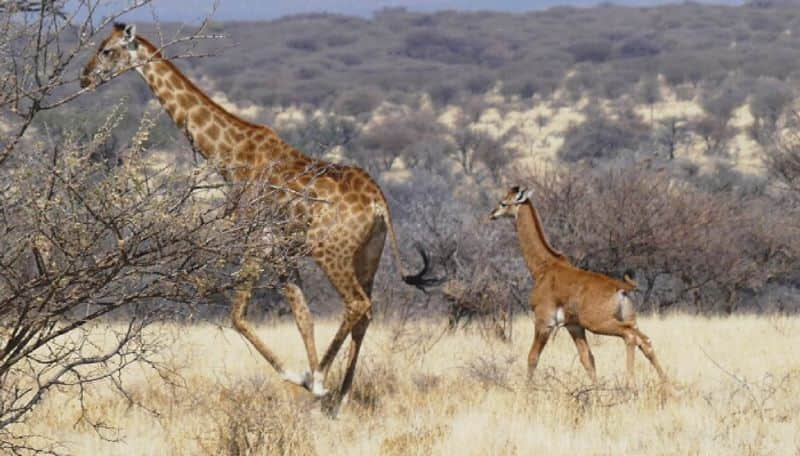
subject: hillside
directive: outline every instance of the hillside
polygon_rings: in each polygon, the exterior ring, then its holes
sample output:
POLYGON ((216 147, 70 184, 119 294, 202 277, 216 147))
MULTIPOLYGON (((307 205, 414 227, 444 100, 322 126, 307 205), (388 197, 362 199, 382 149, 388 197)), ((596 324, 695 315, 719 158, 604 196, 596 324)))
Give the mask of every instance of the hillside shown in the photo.
MULTIPOLYGON (((205 88, 243 108, 248 119, 271 123, 276 111, 301 109, 306 117, 315 111, 366 122, 382 107, 405 106, 419 112, 421 94, 428 96, 430 112, 438 118, 451 109, 469 108, 468 115, 494 124, 502 132, 515 126, 523 137, 505 137, 533 159, 604 160, 620 156, 620 149, 659 156, 667 123, 678 121, 684 152, 667 151, 671 158, 691 156, 697 162, 730 165, 744 173, 760 174, 757 140, 763 138, 792 98, 800 64, 800 9, 792 2, 760 2, 751 6, 737 7, 690 4, 642 8, 606 6, 585 9, 561 7, 526 14, 445 12, 426 15, 399 9, 381 10, 371 19, 323 14, 293 16, 269 22, 213 23, 209 31, 227 36, 226 40, 203 43, 195 52, 217 52, 209 58, 185 60, 181 66, 205 88), (575 140, 562 147, 570 123, 579 124, 588 108, 612 121, 606 126, 629 138, 606 150, 574 150, 575 140), (612 120, 624 116, 634 112, 636 122, 612 120)), ((133 91, 131 110, 135 117, 150 97, 136 78, 128 75, 126 87, 102 92, 110 102, 133 91)), ((300 147, 331 138, 294 138, 300 147)), ((174 24, 161 27, 168 38, 179 27, 174 24)), ((155 31, 143 23, 141 33, 154 37, 155 31)), ((412 147, 406 140, 394 147, 412 147)))
MULTIPOLYGON (((201 42, 196 48, 169 48, 167 54, 210 53, 206 58, 180 59, 177 64, 217 101, 246 118, 272 126, 289 142, 309 154, 367 168, 385 186, 407 251, 416 240, 432 248, 437 267, 459 283, 476 283, 478 275, 502 283, 512 276, 524 290, 530 280, 520 261, 509 264, 496 248, 513 249, 513 234, 481 222, 502 187, 520 182, 538 187, 544 221, 553 240, 578 264, 617 275, 631 267, 644 277, 644 307, 663 310, 672 306, 734 310, 742 305, 763 310, 796 308, 797 228, 792 180, 772 158, 789 143, 782 138, 794 132, 796 97, 800 75, 800 9, 795 1, 758 1, 739 7, 688 3, 645 8, 605 5, 592 8, 558 7, 530 13, 462 12, 424 13, 385 8, 369 18, 324 14, 297 15, 266 22, 217 22, 205 30, 228 38, 201 42), (742 245, 742 251, 733 256, 729 245, 742 245), (610 192, 604 197, 586 181, 610 192), (566 198, 578 189, 582 198, 566 198)), ((111 160, 137 127, 143 111, 157 117, 157 125, 149 135, 148 151, 163 165, 196 163, 186 140, 168 120, 138 76, 129 73, 70 104, 36 117, 34 131, 91 133, 121 100, 127 113, 104 155, 111 160)), ((335 309, 335 295, 313 268, 308 269, 309 281, 323 283, 310 296, 327 311, 335 309)), ((176 24, 161 24, 159 30, 143 22, 138 32, 154 39, 190 31, 176 24)), ((446 299, 438 299, 438 307, 451 306, 446 299)))

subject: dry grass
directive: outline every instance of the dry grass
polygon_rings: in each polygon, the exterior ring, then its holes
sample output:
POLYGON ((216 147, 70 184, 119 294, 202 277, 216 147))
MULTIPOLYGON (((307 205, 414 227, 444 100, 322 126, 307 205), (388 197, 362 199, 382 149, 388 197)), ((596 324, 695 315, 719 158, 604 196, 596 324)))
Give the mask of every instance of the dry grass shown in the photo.
MULTIPOLYGON (((337 421, 328 420, 305 392, 279 383, 264 361, 233 331, 209 326, 159 328, 175 334, 178 342, 165 361, 178 372, 171 387, 146 370, 129 371, 126 384, 133 400, 146 404, 151 410, 132 406, 105 386, 88 392, 88 414, 119 426, 118 443, 106 442, 92 429, 78 423, 81 412, 73 395, 52 395, 29 417, 24 429, 60 441, 68 451, 80 454, 528 454, 770 454, 799 454, 800 442, 800 358, 793 349, 800 347, 800 317, 746 317, 709 318, 680 315, 642 320, 641 327, 650 337, 670 376, 684 387, 679 398, 665 398, 644 358, 637 355, 637 390, 623 388, 624 348, 620 340, 590 336, 602 381, 597 389, 589 385, 567 332, 561 331, 545 350, 535 383, 526 383, 524 362, 532 332, 531 320, 521 317, 516 323, 513 343, 487 340, 477 332, 444 334, 437 323, 376 323, 368 334, 350 405, 337 421)), ((302 368, 305 358, 300 340, 292 321, 260 326, 260 333, 285 356, 290 367, 302 368)), ((321 344, 330 339, 335 327, 333 321, 318 324, 317 337, 321 344)), ((329 382, 341 378, 342 362, 338 362, 329 382)))

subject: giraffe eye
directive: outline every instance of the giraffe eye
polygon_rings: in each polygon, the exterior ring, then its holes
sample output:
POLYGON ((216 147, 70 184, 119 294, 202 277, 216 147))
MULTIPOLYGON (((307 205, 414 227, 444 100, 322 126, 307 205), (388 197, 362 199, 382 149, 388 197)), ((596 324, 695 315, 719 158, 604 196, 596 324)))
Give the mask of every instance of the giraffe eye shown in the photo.
POLYGON ((508 206, 507 203, 503 202, 501 202, 500 205, 502 207, 506 207, 508 206))
POLYGON ((101 53, 103 54, 101 55, 107 56, 111 55, 112 51, 111 49, 103 49, 101 53))

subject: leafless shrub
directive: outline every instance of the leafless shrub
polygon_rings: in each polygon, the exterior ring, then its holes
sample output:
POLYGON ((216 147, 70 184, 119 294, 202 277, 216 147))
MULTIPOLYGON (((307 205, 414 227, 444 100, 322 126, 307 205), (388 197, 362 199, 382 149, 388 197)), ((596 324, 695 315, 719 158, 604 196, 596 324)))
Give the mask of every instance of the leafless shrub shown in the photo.
POLYGON ((395 366, 384 362, 374 361, 372 357, 365 357, 359 366, 363 373, 360 379, 355 382, 350 394, 350 402, 368 413, 377 413, 383 404, 391 397, 395 395, 399 386, 401 379, 395 366))
POLYGON ((735 136, 736 130, 728 124, 728 119, 717 118, 707 115, 696 120, 691 123, 691 131, 702 139, 704 147, 704 153, 708 155, 727 156, 729 153, 727 149, 728 142, 735 136))
POLYGON ((572 55, 576 62, 592 62, 596 63, 605 61, 609 58, 612 52, 612 45, 610 41, 606 40, 585 40, 576 42, 568 46, 567 51, 572 55))
POLYGON ((367 166, 372 171, 377 173, 386 171, 392 168, 398 158, 403 157, 407 165, 414 166, 427 166, 442 158, 435 153, 442 151, 437 145, 450 146, 442 144, 442 129, 436 118, 436 113, 430 109, 421 109, 410 114, 402 110, 393 113, 385 120, 370 127, 359 137, 357 143, 348 150, 348 154, 358 162, 367 166))
POLYGON ((358 40, 358 36, 350 34, 332 34, 324 38, 326 44, 330 47, 337 47, 349 45, 354 43, 358 40))
POLYGON ((321 46, 321 44, 317 38, 313 37, 303 37, 301 38, 295 38, 291 39, 286 42, 286 46, 291 49, 308 52, 310 53, 319 50, 321 46))
POLYGON ((415 425, 410 430, 383 440, 380 447, 380 454, 389 455, 430 454, 435 452, 436 445, 449 431, 448 426, 441 424, 430 426, 430 427, 415 425))
POLYGON ((204 450, 211 454, 220 454, 236 456, 268 454, 281 455, 316 455, 307 413, 298 413, 296 403, 264 393, 265 389, 263 385, 253 384, 244 384, 228 387, 219 387, 219 397, 207 411, 212 418, 217 432, 213 439, 208 436, 198 436, 198 441, 204 450))
POLYGON ((675 160, 675 155, 679 148, 686 140, 688 135, 687 128, 687 120, 680 117, 671 116, 659 121, 655 128, 654 135, 656 144, 660 146, 669 160, 675 160))
POLYGON ((510 262, 506 253, 511 246, 512 231, 499 230, 488 224, 488 212, 482 212, 489 205, 485 199, 456 194, 456 198, 442 198, 441 194, 452 194, 451 188, 444 179, 419 172, 413 181, 402 187, 396 186, 391 193, 411 202, 395 211, 407 231, 417 234, 431 256, 433 266, 439 276, 447 278, 431 299, 431 305, 416 312, 443 311, 448 317, 450 329, 473 323, 487 336, 508 340, 512 335, 513 317, 525 300, 522 290, 529 277, 521 262, 510 262))
POLYGON ((509 339, 511 335, 511 325, 514 312, 514 304, 518 299, 519 293, 498 270, 489 265, 485 268, 477 267, 472 270, 464 270, 458 271, 462 277, 457 276, 450 279, 442 288, 443 296, 448 308, 448 321, 451 329, 455 329, 461 324, 465 326, 471 323, 475 320, 481 323, 480 327, 487 331, 488 335, 495 336, 503 340, 509 339))
POLYGON ((782 189, 786 190, 785 194, 796 201, 800 195, 800 137, 795 130, 800 123, 800 115, 794 111, 787 118, 786 126, 774 134, 772 143, 764 157, 768 170, 782 189))
POLYGON ((372 112, 381 102, 383 98, 381 93, 373 89, 364 89, 362 90, 350 91, 339 96, 334 105, 335 109, 342 112, 346 115, 356 116, 372 112))
POLYGON ((497 183, 506 166, 515 160, 515 154, 505 146, 509 139, 517 132, 512 129, 497 137, 472 125, 474 117, 467 112, 459 116, 451 136, 452 146, 444 151, 447 156, 458 164, 464 174, 471 177, 479 183, 489 177, 497 183))
MULTIPOLYGON (((141 143, 135 140, 134 147, 123 155, 126 165, 107 173, 104 166, 87 160, 92 145, 65 144, 48 155, 38 151, 29 160, 8 162, 0 230, 0 377, 3 386, 0 399, 0 427, 4 429, 25 416, 50 388, 61 385, 81 386, 94 381, 117 378, 121 370, 132 363, 149 361, 156 346, 141 334, 146 325, 181 310, 186 315, 192 308, 175 304, 196 304, 235 285, 229 274, 244 256, 256 256, 270 268, 271 286, 284 274, 297 243, 280 209, 263 203, 277 191, 249 186, 222 188, 216 196, 208 190, 208 167, 185 172, 173 169, 150 170, 141 156, 141 143), (126 329, 114 334, 112 347, 98 345, 91 341, 95 334, 110 329, 95 323, 110 317, 127 321, 126 329)), ((99 143, 108 132, 101 132, 93 138, 99 143)))
POLYGON ((653 115, 654 104, 661 101, 660 83, 656 75, 645 75, 638 85, 636 95, 638 99, 649 107, 650 113, 649 124, 653 124, 653 115))
POLYGON ((772 373, 768 373, 759 380, 750 380, 729 370, 710 355, 701 347, 700 349, 711 364, 720 371, 737 386, 729 395, 728 401, 732 404, 737 414, 747 415, 752 414, 761 419, 775 413, 775 397, 778 392, 786 393, 789 389, 789 385, 793 379, 798 376, 797 372, 789 372, 779 378, 775 377, 772 373))
POLYGON ((628 387, 612 381, 593 384, 587 384, 585 377, 582 372, 574 375, 550 368, 543 371, 542 375, 534 382, 526 384, 526 387, 540 393, 545 393, 550 401, 555 397, 563 397, 568 399, 567 403, 579 410, 583 414, 594 408, 609 408, 632 402, 637 396, 637 392, 628 387))
POLYGON ((509 374, 511 365, 515 362, 515 357, 509 357, 503 360, 499 360, 494 356, 489 355, 485 356, 480 356, 474 359, 461 368, 466 375, 482 384, 485 387, 496 387, 511 391, 510 378, 509 374))
POLYGON ((754 122, 751 128, 751 133, 754 138, 762 143, 770 139, 778 121, 782 115, 784 110, 793 98, 793 92, 791 86, 784 82, 774 78, 764 77, 757 80, 751 97, 749 103, 749 109, 754 118, 754 122))
POLYGON ((602 111, 591 109, 586 113, 587 121, 570 127, 565 134, 565 142, 557 153, 560 159, 570 162, 583 162, 594 163, 622 156, 636 149, 645 138, 646 126, 636 119, 627 118, 613 119, 605 115, 602 111))
POLYGON ((328 153, 337 147, 344 147, 349 145, 360 135, 361 126, 352 120, 347 118, 330 114, 326 115, 314 116, 306 122, 296 124, 284 129, 280 132, 282 137, 295 147, 307 154, 319 157, 328 153))
POLYGON ((457 98, 459 94, 459 87, 453 83, 449 82, 443 82, 432 87, 429 92, 432 101, 439 106, 445 106, 454 102, 457 98))
MULTIPOLYGON (((84 92, 70 90, 69 66, 96 33, 90 18, 98 2, 77 1, 71 17, 44 7, 38 13, 20 16, 14 11, 2 11, 0 51, 2 86, 0 90, 0 118, 12 125, 0 152, 0 388, 0 449, 16 453, 28 449, 15 435, 15 429, 52 389, 73 389, 81 394, 90 383, 107 382, 129 402, 137 402, 125 390, 121 375, 124 368, 137 363, 165 372, 153 355, 165 342, 146 333, 149 323, 178 315, 189 315, 196 304, 211 301, 238 283, 236 269, 243 258, 254 258, 270 270, 265 286, 274 286, 302 253, 286 214, 286 206, 265 203, 284 190, 248 182, 235 185, 215 185, 215 164, 188 170, 152 162, 147 150, 154 123, 148 116, 141 119, 138 130, 119 153, 122 165, 94 159, 108 145, 124 114, 121 105, 116 106, 91 135, 65 131, 56 138, 46 138, 29 126, 42 112, 58 109, 84 92), (63 36, 73 33, 78 35, 69 46, 63 36)), ((105 438, 116 438, 106 431, 109 424, 84 415, 83 420, 105 438)), ((79 394, 82 407, 86 396, 79 394)))

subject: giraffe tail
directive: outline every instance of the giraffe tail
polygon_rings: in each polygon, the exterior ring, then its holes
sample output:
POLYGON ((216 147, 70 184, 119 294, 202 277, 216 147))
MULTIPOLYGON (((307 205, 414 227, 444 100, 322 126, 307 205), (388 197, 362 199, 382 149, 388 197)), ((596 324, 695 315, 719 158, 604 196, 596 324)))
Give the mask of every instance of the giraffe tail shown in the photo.
POLYGON ((395 264, 404 282, 417 288, 422 291, 427 293, 427 288, 441 284, 445 280, 442 278, 432 277, 428 277, 430 270, 430 259, 422 244, 418 243, 415 246, 421 257, 423 262, 423 266, 421 270, 415 274, 408 274, 403 266, 399 247, 391 216, 387 204, 380 211, 387 228, 390 238, 391 247, 395 260, 395 264))

